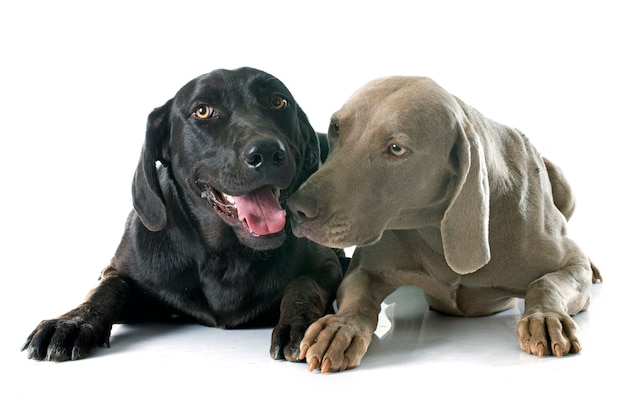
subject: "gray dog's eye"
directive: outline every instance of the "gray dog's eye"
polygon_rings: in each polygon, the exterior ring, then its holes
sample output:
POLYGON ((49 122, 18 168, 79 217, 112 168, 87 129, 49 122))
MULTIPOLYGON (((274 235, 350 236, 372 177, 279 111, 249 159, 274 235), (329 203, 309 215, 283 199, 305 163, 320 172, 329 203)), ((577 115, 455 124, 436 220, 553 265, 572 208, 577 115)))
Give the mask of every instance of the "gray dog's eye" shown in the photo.
POLYGON ((194 116, 200 119, 206 119, 210 118, 217 117, 217 116, 214 109, 208 105, 204 104, 197 106, 194 112, 194 116))
POLYGON ((407 154, 409 151, 408 149, 400 145, 396 144, 390 144, 388 148, 388 152, 392 155, 396 157, 401 157, 407 154))
POLYGON ((288 104, 288 101, 284 98, 283 97, 278 95, 274 95, 271 99, 270 102, 271 108, 275 110, 281 110, 285 108, 288 104))

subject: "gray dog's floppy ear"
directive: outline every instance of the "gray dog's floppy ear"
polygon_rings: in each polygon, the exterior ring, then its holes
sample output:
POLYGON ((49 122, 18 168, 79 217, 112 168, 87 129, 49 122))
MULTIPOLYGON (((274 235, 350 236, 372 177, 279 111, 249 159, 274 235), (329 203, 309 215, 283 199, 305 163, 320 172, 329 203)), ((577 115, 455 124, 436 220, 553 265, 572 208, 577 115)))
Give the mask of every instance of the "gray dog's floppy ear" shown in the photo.
POLYGON ((484 150, 480 139, 469 120, 463 115, 456 147, 459 167, 458 182, 450 203, 444 215, 441 226, 441 231, 445 257, 448 264, 454 271, 460 274, 472 273, 484 266, 490 259, 489 234, 489 185, 484 150))
POLYGON ((132 188, 133 205, 145 227, 152 231, 158 231, 164 228, 167 222, 166 208, 158 177, 157 166, 157 160, 164 165, 168 165, 169 155, 169 115, 172 99, 164 105, 156 109, 149 115, 148 120, 145 140, 140 158, 134 177, 132 188))

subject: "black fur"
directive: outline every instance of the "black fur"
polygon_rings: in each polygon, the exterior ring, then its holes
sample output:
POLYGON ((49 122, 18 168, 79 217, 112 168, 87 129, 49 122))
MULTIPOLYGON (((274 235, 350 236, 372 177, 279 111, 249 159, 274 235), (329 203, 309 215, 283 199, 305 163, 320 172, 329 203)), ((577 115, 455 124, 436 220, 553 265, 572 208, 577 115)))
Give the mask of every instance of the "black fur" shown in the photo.
POLYGON ((309 324, 331 310, 335 292, 341 278, 341 265, 333 251, 292 235, 288 219, 283 230, 260 236, 248 229, 246 224, 212 207, 211 190, 239 197, 268 184, 280 188, 280 205, 320 166, 320 140, 287 88, 276 77, 248 67, 232 71, 218 70, 191 80, 170 100, 149 115, 145 141, 133 183, 134 210, 130 213, 121 242, 109 266, 102 272, 100 282, 81 305, 56 319, 44 321, 32 332, 23 348, 32 359, 61 361, 85 357, 97 346, 108 343, 112 324, 182 316, 209 326, 232 327, 256 325, 274 326, 270 352, 272 357, 297 361, 300 340, 309 324), (214 115, 204 118, 199 115, 209 111, 214 115))

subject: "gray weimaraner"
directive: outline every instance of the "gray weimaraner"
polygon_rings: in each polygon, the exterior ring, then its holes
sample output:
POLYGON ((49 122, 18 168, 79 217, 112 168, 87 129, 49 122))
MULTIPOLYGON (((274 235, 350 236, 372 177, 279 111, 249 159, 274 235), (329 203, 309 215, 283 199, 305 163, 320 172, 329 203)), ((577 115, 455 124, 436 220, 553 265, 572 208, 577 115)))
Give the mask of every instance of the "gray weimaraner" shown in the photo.
POLYGON ((508 309, 520 298, 525 298, 525 311, 516 328, 521 348, 530 354, 559 356, 579 352, 581 345, 577 325, 571 317, 589 307, 591 282, 601 281, 600 274, 580 248, 566 236, 566 224, 574 209, 574 200, 569 186, 560 169, 540 155, 522 133, 486 118, 426 77, 389 77, 370 82, 358 91, 332 116, 329 131, 330 152, 327 161, 287 202, 295 217, 292 228, 296 234, 330 247, 357 246, 347 274, 338 290, 338 313, 321 318, 308 329, 301 344, 300 357, 305 358, 311 370, 338 371, 358 366, 369 345, 384 298, 401 285, 419 286, 432 309, 457 316, 484 316, 508 309))

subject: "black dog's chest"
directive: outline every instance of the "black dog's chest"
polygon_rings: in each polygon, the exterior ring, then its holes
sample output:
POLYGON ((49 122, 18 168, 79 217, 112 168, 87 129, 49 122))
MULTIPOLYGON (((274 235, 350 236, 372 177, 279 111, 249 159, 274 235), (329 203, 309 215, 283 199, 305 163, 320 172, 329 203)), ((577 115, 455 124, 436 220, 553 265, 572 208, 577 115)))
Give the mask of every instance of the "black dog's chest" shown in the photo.
POLYGON ((207 325, 228 327, 246 323, 251 316, 263 314, 277 307, 284 288, 281 283, 287 280, 276 278, 281 272, 276 269, 276 261, 247 259, 246 257, 211 254, 200 264, 180 270, 177 276, 165 290, 169 293, 165 297, 170 301, 172 306, 181 312, 192 316, 207 325))
POLYGON ((204 292, 206 292, 208 297, 213 297, 216 289, 223 290, 227 290, 231 287, 238 291, 242 289, 255 289, 253 282, 257 282, 261 276, 259 270, 262 265, 240 256, 218 255, 210 255, 200 267, 198 271, 198 276, 199 282, 204 292))

